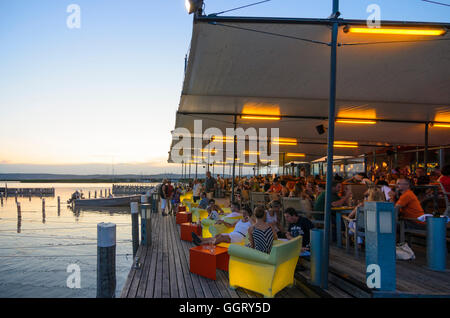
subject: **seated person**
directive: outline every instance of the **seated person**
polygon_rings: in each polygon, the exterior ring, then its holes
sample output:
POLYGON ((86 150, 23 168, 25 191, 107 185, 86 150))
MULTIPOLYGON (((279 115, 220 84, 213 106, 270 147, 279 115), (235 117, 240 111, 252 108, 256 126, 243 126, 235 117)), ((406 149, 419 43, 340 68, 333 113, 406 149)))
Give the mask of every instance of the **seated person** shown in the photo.
POLYGON ((201 199, 199 203, 198 208, 202 209, 206 209, 208 205, 209 200, 208 200, 206 192, 202 192, 201 195, 201 199))
POLYGON ((276 200, 274 200, 270 202, 270 207, 266 212, 266 222, 274 227, 274 228, 277 234, 280 231, 281 227, 280 223, 281 219, 281 205, 280 201, 276 200))
POLYGON ((279 179, 280 178, 276 177, 273 182, 273 183, 270 187, 266 192, 267 193, 274 193, 278 194, 281 193, 283 187, 282 186, 279 181, 279 179))
POLYGON ((249 239, 249 245, 250 247, 265 253, 269 254, 273 245, 273 241, 277 239, 277 235, 273 226, 269 224, 265 221, 266 217, 266 212, 263 206, 257 206, 254 210, 254 214, 256 218, 256 223, 248 229, 249 239))
POLYGON ((232 202, 230 208, 231 209, 231 213, 230 213, 225 216, 230 217, 237 217, 242 216, 242 214, 240 208, 240 204, 237 202, 232 202))
MULTIPOLYGON (((385 193, 377 187, 373 187, 368 190, 364 200, 365 202, 374 201, 382 201, 382 202, 386 201, 385 198, 385 193)), ((359 208, 365 204, 363 203, 359 203, 347 217, 347 219, 350 219, 348 226, 351 230, 349 232, 350 235, 353 235, 355 228, 355 219, 358 208, 359 208)), ((358 245, 363 243, 362 238, 358 236, 357 241, 358 245)))
MULTIPOLYGON (((241 211, 243 218, 237 221, 234 227, 234 231, 230 233, 225 233, 219 234, 214 237, 208 238, 201 238, 192 231, 192 236, 194 244, 198 246, 200 245, 217 244, 224 242, 225 243, 239 243, 244 241, 244 239, 248 232, 249 227, 252 225, 251 217, 252 213, 251 209, 247 208, 243 208, 241 211)), ((225 225, 228 223, 224 223, 225 225)))
MULTIPOLYGON (((390 201, 395 203, 395 208, 400 208, 399 213, 399 217, 416 219, 424 214, 424 211, 417 197, 411 189, 411 184, 409 180, 401 177, 402 178, 397 179, 397 185, 398 193, 391 191, 390 195, 391 199, 390 201)), ((418 221, 411 221, 407 220, 406 222, 410 227, 419 229, 423 229, 423 226, 425 223, 418 221)))
POLYGON ((206 209, 208 213, 208 218, 212 219, 213 220, 218 220, 219 218, 219 214, 223 215, 224 213, 223 209, 217 205, 216 206, 215 201, 214 199, 210 199, 209 202, 207 209, 206 209))
MULTIPOLYGON (((334 207, 338 207, 347 205, 349 199, 352 193, 346 187, 345 192, 345 193, 343 197, 341 197, 337 194, 342 190, 342 183, 333 181, 332 184, 332 191, 331 206, 334 207)), ((314 205, 314 211, 325 211, 325 199, 326 191, 324 191, 318 196, 316 201, 314 205)))
POLYGON ((286 238, 290 240, 302 234, 302 251, 307 251, 310 247, 310 230, 314 228, 313 223, 308 219, 297 214, 294 208, 289 207, 285 210, 284 215, 285 215, 285 219, 289 225, 288 230, 282 233, 281 237, 286 238))

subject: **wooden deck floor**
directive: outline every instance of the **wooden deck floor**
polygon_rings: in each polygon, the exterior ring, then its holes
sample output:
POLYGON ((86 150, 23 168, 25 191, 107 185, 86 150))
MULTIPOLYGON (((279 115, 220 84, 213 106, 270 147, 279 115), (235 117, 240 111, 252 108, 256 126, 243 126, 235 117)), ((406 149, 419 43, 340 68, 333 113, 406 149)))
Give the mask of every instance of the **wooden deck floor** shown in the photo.
MULTIPOLYGON (((426 248, 418 245, 412 246, 416 256, 416 260, 406 261, 397 260, 396 265, 396 293, 403 296, 412 295, 416 295, 417 297, 428 296, 450 297, 450 269, 443 272, 432 271, 427 268, 426 261, 426 248)), ((344 297, 348 296, 364 298, 377 296, 366 286, 366 276, 365 272, 366 268, 365 256, 363 252, 359 253, 356 257, 352 251, 347 252, 344 248, 339 248, 335 246, 330 246, 329 285, 329 290, 325 290, 333 297, 344 297)), ((309 280, 309 262, 303 260, 301 264, 307 267, 305 271, 295 273, 297 278, 301 274, 304 280, 309 280)), ((447 268, 450 268, 450 259, 447 262, 447 268)))
MULTIPOLYGON (((228 288, 228 273, 218 269, 216 281, 189 272, 189 250, 195 244, 180 240, 179 225, 176 224, 174 215, 163 217, 160 213, 152 214, 152 245, 148 248, 141 245, 137 253, 141 264, 139 269, 131 269, 121 294, 121 298, 253 298, 262 296, 253 292, 239 288, 233 291, 228 288)), ((295 287, 284 289, 277 294, 276 298, 306 298, 305 294, 295 287)))

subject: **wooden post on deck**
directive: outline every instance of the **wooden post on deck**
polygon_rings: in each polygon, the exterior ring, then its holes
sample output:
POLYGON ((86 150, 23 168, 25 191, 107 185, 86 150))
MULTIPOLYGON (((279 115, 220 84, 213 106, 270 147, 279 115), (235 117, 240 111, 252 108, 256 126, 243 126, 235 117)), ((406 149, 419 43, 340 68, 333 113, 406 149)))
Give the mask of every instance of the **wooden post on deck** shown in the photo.
POLYGON ((151 244, 151 228, 150 207, 148 203, 147 202, 147 198, 145 195, 141 196, 141 241, 142 245, 146 246, 150 246, 151 244))
POLYGON ((116 280, 116 224, 112 223, 102 223, 97 224, 97 289, 96 298, 115 298, 116 280))
POLYGON ((103 190, 101 188, 100 193, 100 198, 103 197, 103 190))
POLYGON ((94 198, 97 198, 97 190, 95 190, 94 194, 94 198))
POLYGON ((133 254, 133 258, 135 257, 139 246, 139 214, 138 203, 136 202, 131 202, 130 205, 131 210, 132 228, 132 238, 133 254))
POLYGON ((1 206, 3 206, 3 193, 0 193, 0 198, 1 206))
POLYGON ((89 190, 88 195, 89 200, 91 197, 91 192, 89 190))
POLYGON ((45 217, 46 219, 45 210, 45 198, 43 198, 42 201, 42 223, 45 223, 45 217))

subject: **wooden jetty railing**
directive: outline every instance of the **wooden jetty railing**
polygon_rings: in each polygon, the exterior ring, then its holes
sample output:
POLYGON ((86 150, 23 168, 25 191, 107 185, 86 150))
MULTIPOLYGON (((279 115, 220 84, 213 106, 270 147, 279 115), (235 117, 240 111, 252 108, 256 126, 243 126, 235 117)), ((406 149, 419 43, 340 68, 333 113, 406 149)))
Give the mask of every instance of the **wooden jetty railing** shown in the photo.
POLYGON ((146 185, 139 185, 141 186, 133 185, 117 185, 113 184, 112 189, 112 191, 114 195, 121 194, 141 194, 146 193, 151 190, 154 189, 154 186, 146 185))
POLYGON ((18 188, 0 187, 0 194, 1 192, 3 196, 21 196, 25 197, 30 196, 54 196, 55 194, 55 188, 18 188))

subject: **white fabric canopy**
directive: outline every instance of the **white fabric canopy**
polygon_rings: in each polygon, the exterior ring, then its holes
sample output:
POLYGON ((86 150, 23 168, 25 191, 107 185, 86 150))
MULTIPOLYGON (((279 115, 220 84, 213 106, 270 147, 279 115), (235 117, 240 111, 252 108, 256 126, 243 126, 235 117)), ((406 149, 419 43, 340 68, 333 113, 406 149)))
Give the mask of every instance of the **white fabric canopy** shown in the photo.
MULTIPOLYGON (((296 146, 280 146, 280 152, 299 152, 308 154, 304 161, 310 161, 326 155, 326 134, 319 135, 315 128, 319 124, 327 125, 329 98, 330 47, 325 44, 330 41, 331 33, 327 20, 226 18, 222 17, 199 17, 194 22, 190 53, 175 127, 184 127, 193 132, 193 120, 203 119, 203 129, 214 127, 220 128, 225 134, 225 128, 232 128, 234 115, 238 115, 237 127, 280 127, 280 137, 297 138, 300 143, 296 146), (248 109, 259 114, 278 113, 283 119, 276 121, 246 120, 238 116, 244 113, 248 113, 248 109), (323 42, 323 44, 304 41, 299 38, 323 42), (276 34, 292 37, 275 36, 276 34)), ((335 154, 356 156, 374 150, 374 145, 424 145, 425 121, 450 122, 450 33, 439 37, 407 36, 356 35, 344 32, 344 25, 364 24, 365 21, 343 21, 339 30, 337 64, 337 91, 336 116, 343 118, 371 118, 381 120, 374 125, 336 124, 335 140, 358 141, 360 148, 335 148, 335 154), (356 45, 347 45, 353 43, 393 42, 403 42, 356 45)), ((450 145, 450 128, 429 127, 429 145, 450 145)), ((383 22, 381 26, 398 25, 405 27, 436 27, 449 29, 450 25, 435 25, 418 23, 383 22)))

